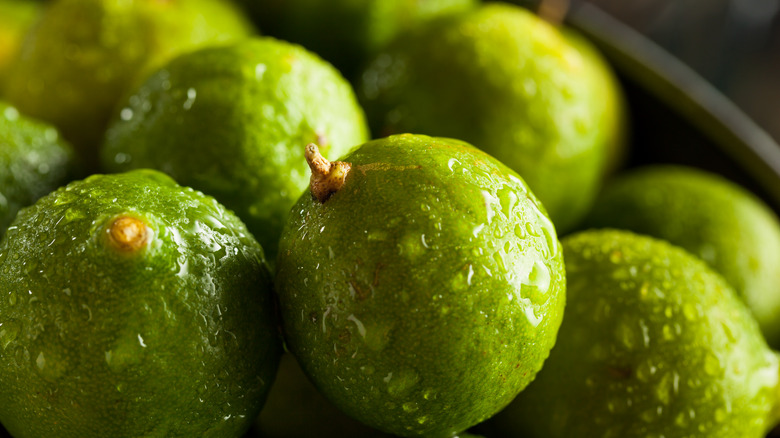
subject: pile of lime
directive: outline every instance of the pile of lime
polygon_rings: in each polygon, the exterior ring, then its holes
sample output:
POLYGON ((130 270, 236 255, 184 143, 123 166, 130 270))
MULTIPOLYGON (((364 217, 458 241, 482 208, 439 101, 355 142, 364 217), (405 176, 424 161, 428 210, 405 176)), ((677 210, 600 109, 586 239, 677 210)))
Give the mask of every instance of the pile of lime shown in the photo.
POLYGON ((587 39, 556 21, 548 2, 542 13, 506 3, 471 0, 0 0, 0 423, 14 438, 127 437, 468 437, 761 438, 780 422, 780 343, 780 219, 759 198, 721 176, 682 166, 621 167, 630 141, 625 97, 611 67, 587 39))

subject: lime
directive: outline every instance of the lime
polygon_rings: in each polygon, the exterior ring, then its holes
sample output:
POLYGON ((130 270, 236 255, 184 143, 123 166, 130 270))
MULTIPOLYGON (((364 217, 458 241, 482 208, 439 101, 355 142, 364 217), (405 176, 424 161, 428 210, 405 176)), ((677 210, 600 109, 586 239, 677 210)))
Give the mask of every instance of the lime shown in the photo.
POLYGON ((688 167, 667 166, 650 166, 628 172, 612 181, 599 197, 586 223, 587 226, 622 228, 666 240, 687 250, 705 261, 731 284, 755 315, 767 340, 774 346, 780 346, 780 222, 776 214, 758 198, 746 190, 718 175, 688 167))
POLYGON ((368 129, 351 87, 331 65, 299 46, 270 38, 253 38, 236 44, 204 49, 176 58, 155 73, 124 102, 110 126, 101 154, 104 167, 112 171, 123 171, 136 168, 154 168, 165 172, 181 183, 212 195, 240 216, 273 259, 281 230, 290 209, 308 184, 308 169, 301 155, 302 148, 309 142, 320 142, 325 153, 337 157, 368 139, 368 129))
POLYGON ((270 274, 261 248, 238 219, 210 197, 180 186, 165 175, 150 170, 117 175, 94 175, 53 192, 21 212, 0 243, 0 399, 0 420, 14 437, 239 437, 257 416, 273 380, 281 349, 272 312, 270 274))
POLYGON ((313 171, 311 193, 305 193, 294 207, 281 239, 277 265, 276 285, 287 342, 305 372, 324 395, 345 413, 379 430, 402 436, 451 437, 495 414, 532 380, 554 344, 565 300, 563 260, 552 223, 524 182, 504 165, 470 145, 457 140, 400 134, 366 143, 335 163, 326 161, 311 144, 306 154, 313 171))
POLYGON ((547 209, 559 232, 571 230, 587 212, 601 185, 602 180, 620 149, 615 143, 621 140, 623 111, 621 92, 607 64, 592 46, 569 30, 557 28, 527 11, 515 6, 495 3, 484 5, 471 12, 439 18, 399 38, 375 56, 363 73, 359 92, 375 136, 409 132, 463 139, 494 156, 522 176, 547 209))
POLYGON ((68 182, 77 175, 78 169, 71 146, 63 140, 55 128, 45 123, 21 115, 15 107, 0 102, 0 238, 4 234, 5 230, 14 218, 20 208, 33 204, 36 200, 68 182))
POLYGON ((154 68, 176 55, 206 45, 222 43, 242 38, 251 33, 252 29, 241 13, 231 3, 220 0, 55 0, 46 9, 39 24, 33 29, 22 48, 17 61, 9 73, 5 91, 7 99, 25 113, 54 124, 81 154, 85 162, 94 168, 97 163, 97 149, 112 111, 124 93, 154 68))
POLYGON ((42 3, 34 0, 0 0, 0 95, 2 94, 7 75, 9 70, 15 61, 25 35, 32 26, 43 8, 42 3))
POLYGON ((769 349, 749 311, 726 281, 702 262, 683 250, 659 240, 622 231, 604 230, 585 232, 567 237, 563 242, 568 284, 566 313, 555 348, 534 382, 504 411, 495 418, 501 435, 547 438, 570 437, 614 437, 637 438, 658 437, 761 438, 777 421, 779 355, 769 349))

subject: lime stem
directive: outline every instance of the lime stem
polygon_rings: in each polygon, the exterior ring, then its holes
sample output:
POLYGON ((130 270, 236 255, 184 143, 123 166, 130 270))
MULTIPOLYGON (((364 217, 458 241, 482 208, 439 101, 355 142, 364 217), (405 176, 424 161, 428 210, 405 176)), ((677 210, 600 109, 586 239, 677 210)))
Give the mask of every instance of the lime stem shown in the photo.
POLYGON ((570 0, 541 0, 537 12, 539 16, 548 22, 556 26, 561 25, 570 7, 570 0))
POLYGON ((149 235, 149 230, 145 223, 136 218, 127 216, 121 216, 113 220, 108 229, 109 240, 116 249, 126 252, 134 252, 139 250, 145 246, 148 241, 149 235))
POLYGON ((339 161, 331 162, 324 158, 320 153, 317 145, 311 143, 306 146, 305 151, 305 157, 312 173, 310 180, 310 189, 313 196, 322 204, 326 201, 344 185, 345 179, 351 168, 351 164, 339 161))

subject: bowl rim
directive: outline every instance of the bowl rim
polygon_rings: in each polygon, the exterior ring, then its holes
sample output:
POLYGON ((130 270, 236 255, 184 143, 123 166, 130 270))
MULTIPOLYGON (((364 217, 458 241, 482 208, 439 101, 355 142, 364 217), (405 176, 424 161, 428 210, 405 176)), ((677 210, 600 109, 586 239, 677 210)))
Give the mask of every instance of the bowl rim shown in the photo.
POLYGON ((597 46, 618 72, 651 93, 679 116, 693 125, 742 169, 747 172, 766 193, 775 210, 780 211, 780 146, 773 138, 734 103, 699 74, 651 40, 597 6, 587 2, 575 2, 566 15, 566 23, 581 33, 597 46))

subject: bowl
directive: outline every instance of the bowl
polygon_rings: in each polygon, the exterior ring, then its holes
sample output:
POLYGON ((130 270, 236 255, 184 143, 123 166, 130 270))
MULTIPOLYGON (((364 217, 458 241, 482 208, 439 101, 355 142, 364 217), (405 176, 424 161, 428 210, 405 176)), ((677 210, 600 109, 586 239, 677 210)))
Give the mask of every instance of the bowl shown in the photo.
POLYGON ((567 23, 578 30, 596 44, 615 69, 626 92, 630 123, 628 138, 629 147, 626 168, 648 164, 667 163, 687 165, 718 173, 752 191, 770 205, 776 213, 780 212, 780 145, 725 96, 690 68, 645 37, 594 5, 582 2, 571 7, 566 18, 567 23))

